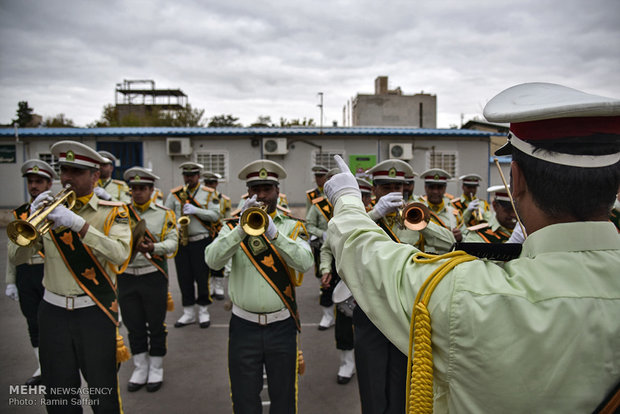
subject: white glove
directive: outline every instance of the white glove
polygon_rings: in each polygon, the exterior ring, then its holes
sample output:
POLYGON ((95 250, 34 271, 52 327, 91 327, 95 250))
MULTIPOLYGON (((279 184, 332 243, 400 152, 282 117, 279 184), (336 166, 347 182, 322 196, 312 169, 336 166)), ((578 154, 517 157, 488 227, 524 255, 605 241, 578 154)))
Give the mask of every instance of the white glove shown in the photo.
POLYGON ((256 207, 260 206, 259 202, 257 200, 257 195, 255 194, 251 197, 246 199, 243 205, 241 212, 242 213, 247 209, 251 207, 256 207))
POLYGON ((108 201, 112 199, 112 197, 106 190, 99 186, 96 186, 94 189, 94 193, 96 194, 98 198, 108 201))
POLYGON ((19 301, 18 291, 16 285, 14 284, 7 284, 6 290, 5 292, 6 296, 15 301, 19 301))
POLYGON ((199 208, 191 204, 187 203, 183 205, 183 214, 189 215, 196 214, 196 213, 199 209, 199 208))
POLYGON ((517 222, 513 231, 507 243, 515 243, 522 244, 525 240, 525 238, 520 224, 517 222))
POLYGON ((37 196, 30 206, 30 214, 31 214, 39 208, 44 203, 53 201, 53 197, 50 190, 43 192, 37 196))
POLYGON ((332 205, 335 205, 339 198, 345 195, 350 195, 358 197, 361 201, 361 193, 356 179, 350 171, 348 166, 339 155, 335 155, 334 159, 338 165, 338 167, 342 172, 335 175, 325 183, 324 188, 325 193, 332 205))
POLYGON ((54 222, 53 229, 63 226, 70 228, 73 232, 79 232, 85 224, 85 220, 81 217, 62 205, 56 207, 53 211, 49 213, 48 218, 54 222))
POLYGON ((269 223, 266 231, 265 234, 268 239, 271 240, 275 237, 278 232, 278 231, 271 217, 271 216, 268 215, 269 223))
POLYGON ((480 200, 478 199, 473 199, 475 200, 470 201, 467 207, 467 211, 469 211, 471 212, 478 209, 480 205, 480 200))
POLYGON ((403 196, 402 192, 392 192, 380 198, 376 205, 374 206, 373 210, 369 212, 369 216, 375 221, 381 218, 403 206, 403 196))

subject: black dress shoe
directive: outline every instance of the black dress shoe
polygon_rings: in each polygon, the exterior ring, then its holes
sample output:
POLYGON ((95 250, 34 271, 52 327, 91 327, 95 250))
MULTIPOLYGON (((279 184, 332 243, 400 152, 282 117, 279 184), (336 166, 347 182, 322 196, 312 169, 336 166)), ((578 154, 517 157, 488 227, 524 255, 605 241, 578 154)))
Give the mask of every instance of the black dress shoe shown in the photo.
POLYGON ((192 324, 196 322, 189 323, 185 324, 187 323, 177 322, 179 321, 175 322, 174 327, 177 328, 184 327, 192 324))
POLYGON ((349 383, 352 377, 346 377, 338 375, 337 378, 337 383, 342 385, 347 384, 349 383))
POLYGON ((200 328, 203 328, 204 329, 209 327, 210 325, 210 321, 206 321, 208 322, 202 322, 199 324, 200 328))
POLYGON ((33 386, 40 385, 42 380, 40 375, 38 375, 36 376, 30 377, 25 383, 25 385, 29 386, 33 386))
POLYGON ((220 294, 214 294, 211 296, 217 300, 221 300, 225 299, 225 296, 220 294))
POLYGON ((324 331, 328 329, 330 327, 324 327, 326 326, 319 325, 318 328, 319 331, 324 331))
POLYGON ((146 384, 146 388, 147 392, 154 392, 158 391, 161 387, 163 383, 163 382, 159 381, 161 382, 149 383, 146 384))
POLYGON ((133 392, 137 391, 142 388, 145 384, 140 384, 129 382, 128 381, 128 385, 127 389, 129 392, 133 392))

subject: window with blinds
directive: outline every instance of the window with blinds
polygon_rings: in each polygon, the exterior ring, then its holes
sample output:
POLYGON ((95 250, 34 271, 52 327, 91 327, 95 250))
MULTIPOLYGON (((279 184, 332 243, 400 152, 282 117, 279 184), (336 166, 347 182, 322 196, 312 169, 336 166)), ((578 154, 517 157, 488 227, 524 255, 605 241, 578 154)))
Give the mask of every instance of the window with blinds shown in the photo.
POLYGON ((458 161, 456 152, 436 151, 427 152, 427 169, 438 168, 442 169, 449 173, 453 177, 455 177, 458 169, 457 166, 457 161, 458 161))
POLYGON ((52 166, 57 174, 60 174, 60 166, 58 163, 58 158, 53 155, 50 153, 39 153, 39 159, 47 163, 52 166))
POLYGON ((223 181, 227 181, 228 173, 228 153, 224 151, 212 151, 208 152, 196 152, 196 162, 204 166, 204 171, 210 171, 221 175, 223 181))
POLYGON ((312 152, 312 165, 322 165, 329 169, 336 168, 338 167, 334 159, 334 155, 340 155, 345 160, 344 150, 340 150, 322 151, 320 153, 317 149, 312 152))

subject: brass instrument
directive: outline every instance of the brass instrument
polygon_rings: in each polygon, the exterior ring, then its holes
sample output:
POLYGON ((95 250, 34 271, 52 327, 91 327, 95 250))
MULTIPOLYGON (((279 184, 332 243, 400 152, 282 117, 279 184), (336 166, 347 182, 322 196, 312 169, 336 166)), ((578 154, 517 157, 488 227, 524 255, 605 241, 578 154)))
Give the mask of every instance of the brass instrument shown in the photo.
POLYGON ((74 191, 68 185, 64 189, 54 196, 53 200, 49 202, 45 202, 25 220, 18 219, 9 223, 7 227, 7 235, 11 241, 20 246, 27 247, 33 244, 39 237, 43 235, 51 229, 54 223, 46 217, 57 207, 64 204, 67 208, 71 209, 75 204, 77 197, 74 191))
POLYGON ((425 228, 430 220, 430 209, 425 204, 417 202, 413 202, 404 206, 398 214, 398 221, 400 229, 406 228, 410 230, 419 231, 425 228))
POLYGON ((251 236, 258 236, 263 234, 267 229, 269 223, 269 219, 266 211, 267 207, 264 203, 259 203, 259 206, 250 207, 243 211, 240 220, 240 224, 245 233, 251 236))
MULTIPOLYGON (((178 218, 177 223, 179 230, 179 244, 182 246, 187 246, 189 242, 189 224, 191 220, 188 215, 182 215, 178 218)), ((181 202, 181 214, 183 211, 183 206, 186 204, 189 197, 187 190, 189 186, 185 185, 182 190, 179 194, 179 198, 181 202)))
POLYGON ((479 207, 472 211, 472 215, 474 219, 476 222, 480 222, 484 221, 484 207, 481 201, 479 205, 479 207))

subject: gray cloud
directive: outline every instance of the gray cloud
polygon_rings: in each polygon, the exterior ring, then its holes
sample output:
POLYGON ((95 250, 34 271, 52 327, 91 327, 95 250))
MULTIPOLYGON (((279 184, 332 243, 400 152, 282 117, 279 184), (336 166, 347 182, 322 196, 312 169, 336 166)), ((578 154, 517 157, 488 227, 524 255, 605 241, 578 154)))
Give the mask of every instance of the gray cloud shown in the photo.
POLYGON ((578 0, 526 1, 346 1, 285 2, 279 1, 134 1, 72 2, 65 0, 0 2, 0 123, 14 118, 18 100, 26 100, 40 115, 51 116, 62 112, 82 126, 99 118, 104 105, 113 102, 115 84, 125 79, 154 79, 159 87, 182 88, 195 108, 205 108, 207 116, 230 112, 247 125, 261 115, 290 118, 319 117, 317 92, 324 91, 325 123, 342 122, 342 106, 357 93, 372 93, 375 76, 389 75, 391 87, 400 86, 405 93, 427 92, 438 95, 439 128, 458 123, 462 112, 466 119, 480 114, 485 103, 500 90, 520 82, 545 81, 561 83, 596 94, 620 97, 619 71, 620 67, 620 4, 615 0, 603 0, 586 3, 578 0))

